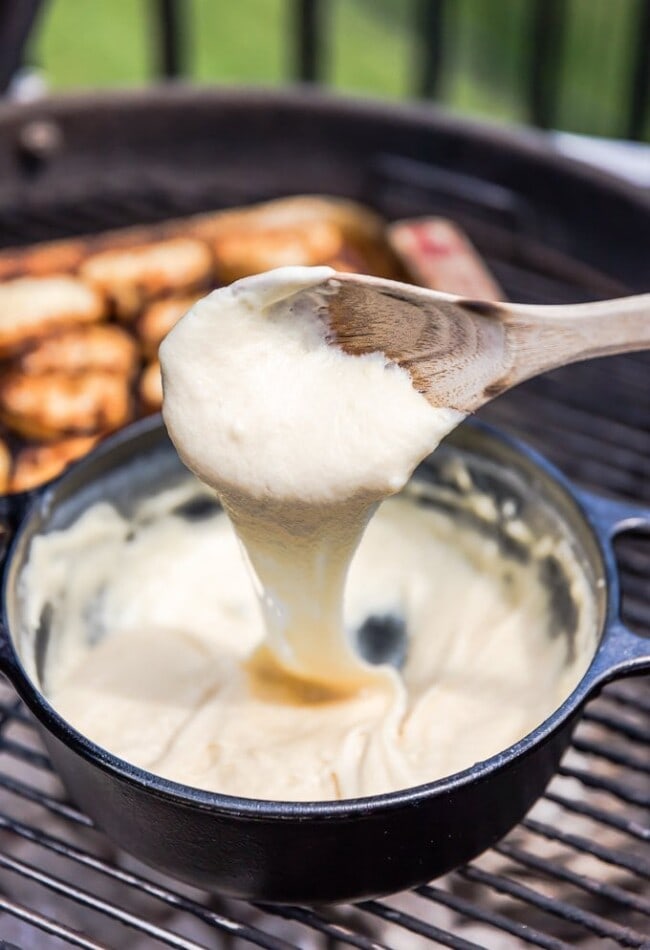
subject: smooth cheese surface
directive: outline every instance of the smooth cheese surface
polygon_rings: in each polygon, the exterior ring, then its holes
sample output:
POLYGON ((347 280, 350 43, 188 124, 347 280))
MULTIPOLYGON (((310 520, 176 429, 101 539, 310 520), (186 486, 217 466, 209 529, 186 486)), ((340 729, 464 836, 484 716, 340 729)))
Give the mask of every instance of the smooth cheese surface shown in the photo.
POLYGON ((245 662, 264 640, 264 623, 241 549, 228 519, 218 510, 198 520, 183 518, 183 501, 201 489, 191 486, 161 495, 131 521, 100 502, 68 529, 35 539, 23 584, 33 630, 46 603, 52 604, 52 628, 44 688, 54 707, 82 733, 126 760, 168 778, 201 788, 249 797, 285 800, 325 800, 363 796, 419 784, 453 773, 506 748, 544 720, 575 687, 593 651, 594 625, 586 579, 572 562, 570 550, 553 552, 565 561, 573 599, 581 607, 572 637, 558 630, 542 567, 549 550, 542 542, 524 564, 504 556, 494 538, 424 504, 409 489, 384 503, 368 526, 352 564, 345 598, 344 629, 351 644, 368 618, 396 619, 405 627, 406 659, 400 672, 371 681, 356 692, 332 698, 316 688, 299 691, 282 680, 260 679, 245 662))

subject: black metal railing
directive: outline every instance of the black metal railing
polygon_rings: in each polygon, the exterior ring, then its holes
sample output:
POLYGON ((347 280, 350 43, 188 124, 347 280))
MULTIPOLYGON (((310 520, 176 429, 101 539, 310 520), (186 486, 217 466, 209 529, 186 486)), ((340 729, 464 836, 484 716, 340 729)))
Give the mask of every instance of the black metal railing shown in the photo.
MULTIPOLYGON (((561 126, 561 99, 567 85, 572 83, 571 54, 567 41, 575 0, 525 0, 523 28, 517 41, 521 48, 518 58, 519 72, 512 84, 520 101, 520 112, 531 125, 546 129, 561 126)), ((625 13, 628 30, 625 46, 613 69, 622 75, 620 100, 610 134, 634 140, 647 140, 650 134, 650 0, 622 0, 617 12, 612 7, 593 10, 593 29, 596 40, 589 54, 590 83, 601 77, 613 17, 625 13)), ((414 51, 409 86, 412 97, 438 100, 453 65, 455 47, 463 31, 459 13, 462 4, 441 0, 407 0, 414 51)), ((292 32, 291 56, 286 77, 306 83, 327 83, 330 75, 331 51, 336 40, 332 0, 287 0, 292 32)), ((152 70, 154 77, 173 79, 190 74, 193 21, 192 3, 187 0, 149 0, 150 17, 143 19, 143 28, 150 31, 152 42, 152 70)), ((24 59, 24 50, 39 24, 41 11, 47 0, 0 0, 0 92, 5 91, 24 59)), ((474 6, 473 17, 489 20, 495 9, 488 3, 474 6)), ((605 77, 605 83, 614 81, 614 73, 605 77)))

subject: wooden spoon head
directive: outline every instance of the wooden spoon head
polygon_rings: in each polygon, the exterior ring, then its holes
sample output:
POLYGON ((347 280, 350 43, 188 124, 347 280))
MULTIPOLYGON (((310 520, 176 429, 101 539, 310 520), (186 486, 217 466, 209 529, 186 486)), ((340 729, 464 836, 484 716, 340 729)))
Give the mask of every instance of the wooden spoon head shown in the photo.
POLYGON ((497 303, 470 300, 388 280, 351 274, 340 274, 326 282, 330 291, 325 319, 331 341, 353 356, 379 351, 408 371, 415 386, 432 405, 471 412, 507 388, 506 378, 509 364, 503 309, 497 303))

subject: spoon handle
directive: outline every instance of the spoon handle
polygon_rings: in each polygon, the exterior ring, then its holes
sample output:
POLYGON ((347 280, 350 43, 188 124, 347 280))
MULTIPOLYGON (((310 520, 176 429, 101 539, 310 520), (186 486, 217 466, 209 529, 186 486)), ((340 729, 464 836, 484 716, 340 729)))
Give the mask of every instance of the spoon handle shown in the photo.
POLYGON ((501 393, 532 377, 564 365, 604 355, 650 349, 650 294, 584 304, 553 306, 526 305, 470 299, 375 277, 338 273, 330 282, 326 324, 331 339, 349 354, 360 355, 378 351, 409 372, 414 385, 433 406, 471 412, 501 393))
POLYGON ((650 349, 650 294, 598 302, 572 305, 548 306, 499 304, 503 324, 506 330, 507 345, 511 358, 511 367, 508 376, 508 387, 538 374, 566 364, 604 355, 650 349))

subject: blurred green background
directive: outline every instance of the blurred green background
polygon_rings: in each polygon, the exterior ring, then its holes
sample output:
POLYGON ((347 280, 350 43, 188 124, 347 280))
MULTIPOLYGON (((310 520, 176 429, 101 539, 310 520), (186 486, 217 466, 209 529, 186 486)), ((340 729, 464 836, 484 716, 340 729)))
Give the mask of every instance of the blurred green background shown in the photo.
MULTIPOLYGON (((150 82, 155 75, 153 6, 147 0, 50 0, 30 48, 30 61, 43 68, 48 83, 52 89, 138 85, 150 82)), ((527 121, 523 85, 526 59, 529 55, 528 0, 452 0, 445 23, 445 61, 440 101, 454 109, 503 121, 527 121)), ((639 9, 638 0, 569 0, 568 25, 562 49, 555 127, 598 135, 619 136, 624 134, 624 107, 630 92, 629 56, 639 9)), ((291 4, 284 0, 184 0, 191 79, 201 82, 281 84, 291 78, 291 4)), ((412 95, 419 40, 415 26, 413 0, 331 0, 327 5, 328 33, 327 80, 337 91, 399 99, 412 95)))

